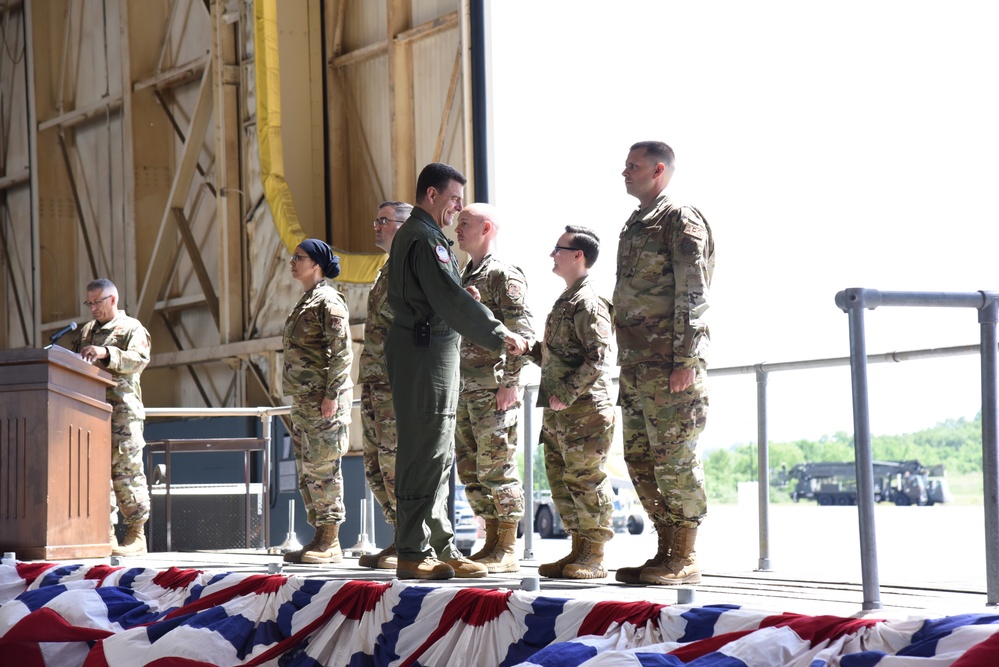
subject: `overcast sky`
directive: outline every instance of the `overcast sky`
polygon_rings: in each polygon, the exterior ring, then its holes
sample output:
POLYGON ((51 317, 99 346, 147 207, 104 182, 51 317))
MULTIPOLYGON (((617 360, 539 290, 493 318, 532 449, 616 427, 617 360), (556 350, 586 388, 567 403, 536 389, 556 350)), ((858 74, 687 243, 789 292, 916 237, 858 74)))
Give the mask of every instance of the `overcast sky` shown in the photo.
MULTIPOLYGON (((550 271, 549 251, 566 223, 593 226, 602 237, 604 252, 593 271, 607 297, 612 293, 617 234, 637 202, 626 194, 620 173, 631 142, 664 139, 677 153, 677 170, 669 189, 675 198, 699 207, 714 229, 718 259, 711 295, 712 368, 849 355, 847 316, 834 306, 834 294, 847 287, 968 292, 999 289, 996 256, 999 239, 995 193, 999 175, 999 94, 997 90, 999 3, 856 2, 816 3, 619 1, 614 3, 499 0, 491 5, 492 47, 493 200, 506 215, 500 252, 526 270, 538 328, 564 285, 550 271)), ((978 356, 870 367, 872 431, 876 434, 915 431, 951 417, 972 417, 981 408, 978 356)), ((849 369, 772 374, 769 395, 771 440, 810 438, 853 429, 849 369)), ((866 313, 869 353, 979 343, 976 311, 884 308, 866 313)), ((702 440, 708 448, 755 440, 756 382, 751 375, 713 380, 710 422, 702 440)))

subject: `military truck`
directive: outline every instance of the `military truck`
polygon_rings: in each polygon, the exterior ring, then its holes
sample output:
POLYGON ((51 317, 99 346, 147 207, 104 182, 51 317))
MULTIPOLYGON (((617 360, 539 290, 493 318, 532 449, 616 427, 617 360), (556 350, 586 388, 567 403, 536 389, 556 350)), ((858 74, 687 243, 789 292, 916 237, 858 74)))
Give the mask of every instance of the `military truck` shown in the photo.
MULTIPOLYGON (((917 460, 875 461, 873 465, 875 502, 892 502, 899 506, 915 505, 924 506, 950 501, 952 498, 944 478, 943 466, 925 467, 917 460)), ((791 487, 790 494, 793 501, 804 499, 817 501, 819 505, 853 505, 857 504, 856 470, 854 462, 815 462, 796 465, 789 470, 783 469, 776 477, 778 484, 791 487)))

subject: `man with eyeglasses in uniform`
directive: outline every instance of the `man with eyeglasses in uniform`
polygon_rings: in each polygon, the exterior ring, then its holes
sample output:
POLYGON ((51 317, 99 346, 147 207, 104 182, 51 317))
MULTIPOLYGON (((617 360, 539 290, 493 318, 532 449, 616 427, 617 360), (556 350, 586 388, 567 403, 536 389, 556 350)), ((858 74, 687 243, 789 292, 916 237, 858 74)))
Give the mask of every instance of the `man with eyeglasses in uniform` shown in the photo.
MULTIPOLYGON (((375 498, 380 505, 387 523, 394 528, 396 521, 395 472, 397 441, 396 419, 384 356, 385 337, 392 322, 392 312, 387 302, 388 268, 387 262, 379 272, 368 296, 363 349, 359 363, 359 382, 362 386, 361 407, 363 458, 366 478, 375 498)), ((388 254, 397 230, 409 216, 413 208, 411 204, 388 200, 380 205, 373 224, 376 246, 388 254)), ((395 569, 397 564, 395 542, 377 553, 362 555, 359 559, 359 566, 380 569, 395 569)))
POLYGON ((106 389, 106 400, 112 406, 111 451, 110 538, 113 556, 135 556, 147 554, 144 527, 151 511, 147 484, 143 468, 142 453, 145 446, 143 431, 145 414, 141 393, 140 376, 150 359, 150 340, 148 332, 138 320, 128 316, 118 306, 119 295, 116 286, 107 278, 92 280, 86 287, 86 300, 82 303, 90 309, 94 319, 84 325, 72 348, 84 359, 108 371, 114 377, 115 385, 106 389), (114 528, 120 508, 127 530, 123 543, 119 545, 114 528))
POLYGON ((616 414, 610 395, 609 354, 612 332, 610 303, 596 291, 588 273, 599 255, 599 238, 591 228, 569 225, 558 239, 551 254, 553 262, 552 272, 564 280, 565 289, 556 301, 546 321, 544 336, 530 351, 531 358, 542 367, 537 406, 544 408, 541 441, 544 448, 545 469, 554 502, 572 542, 570 553, 557 561, 540 565, 538 575, 548 578, 588 579, 607 577, 604 563, 604 544, 612 538, 613 491, 604 469, 613 437, 616 414))

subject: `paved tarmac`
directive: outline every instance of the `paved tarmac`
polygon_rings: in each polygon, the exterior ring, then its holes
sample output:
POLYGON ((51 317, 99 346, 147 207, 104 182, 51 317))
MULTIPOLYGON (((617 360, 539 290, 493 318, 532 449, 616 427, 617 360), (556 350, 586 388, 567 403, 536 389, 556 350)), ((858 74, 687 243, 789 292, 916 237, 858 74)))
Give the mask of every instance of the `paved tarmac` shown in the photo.
MULTIPOLYGON (((983 508, 971 506, 900 507, 886 505, 875 508, 880 586, 873 590, 872 598, 881 608, 865 608, 859 541, 858 515, 856 507, 825 507, 802 503, 794 505, 778 505, 770 507, 769 569, 762 572, 758 515, 753 506, 713 506, 698 536, 698 554, 704 573, 702 583, 687 588, 626 586, 613 581, 613 570, 621 566, 639 564, 655 552, 657 536, 649 531, 641 535, 618 534, 606 547, 606 564, 612 572, 606 580, 577 581, 538 579, 539 594, 557 597, 627 601, 645 600, 665 604, 734 604, 768 611, 886 618, 933 617, 961 613, 989 611, 986 581, 983 508)), ((261 551, 229 550, 161 553, 123 559, 121 565, 165 569, 172 566, 213 571, 268 572, 268 568, 280 567, 282 575, 391 581, 395 573, 360 568, 355 557, 336 565, 283 565, 280 556, 261 551)), ((451 580, 444 582, 413 582, 444 586, 472 586, 515 589, 530 588, 540 563, 558 559, 570 549, 568 539, 542 539, 534 535, 532 559, 521 560, 521 572, 472 580, 451 580)), ((342 536, 347 547, 354 543, 356 536, 342 536)), ((518 553, 524 555, 524 539, 518 544, 518 553)), ((101 559, 74 562, 109 562, 101 559)))

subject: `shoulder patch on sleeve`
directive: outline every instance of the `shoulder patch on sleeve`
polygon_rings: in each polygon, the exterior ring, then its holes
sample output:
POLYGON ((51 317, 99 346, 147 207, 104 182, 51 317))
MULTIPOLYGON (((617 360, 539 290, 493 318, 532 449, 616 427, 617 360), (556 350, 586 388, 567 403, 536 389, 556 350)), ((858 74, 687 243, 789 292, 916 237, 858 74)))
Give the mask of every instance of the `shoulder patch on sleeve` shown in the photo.
POLYGON ((442 263, 450 263, 450 254, 447 248, 440 244, 435 246, 435 254, 437 259, 442 263))
POLYGON ((693 223, 687 222, 684 227, 683 233, 692 237, 703 240, 705 232, 704 228, 700 226, 693 223))
POLYGON ((523 287, 521 283, 517 281, 508 281, 506 290, 507 296, 514 300, 518 300, 522 298, 523 294, 523 287))
POLYGON ((697 251, 697 243, 689 238, 685 238, 679 243, 679 248, 680 252, 686 255, 694 255, 697 251))

